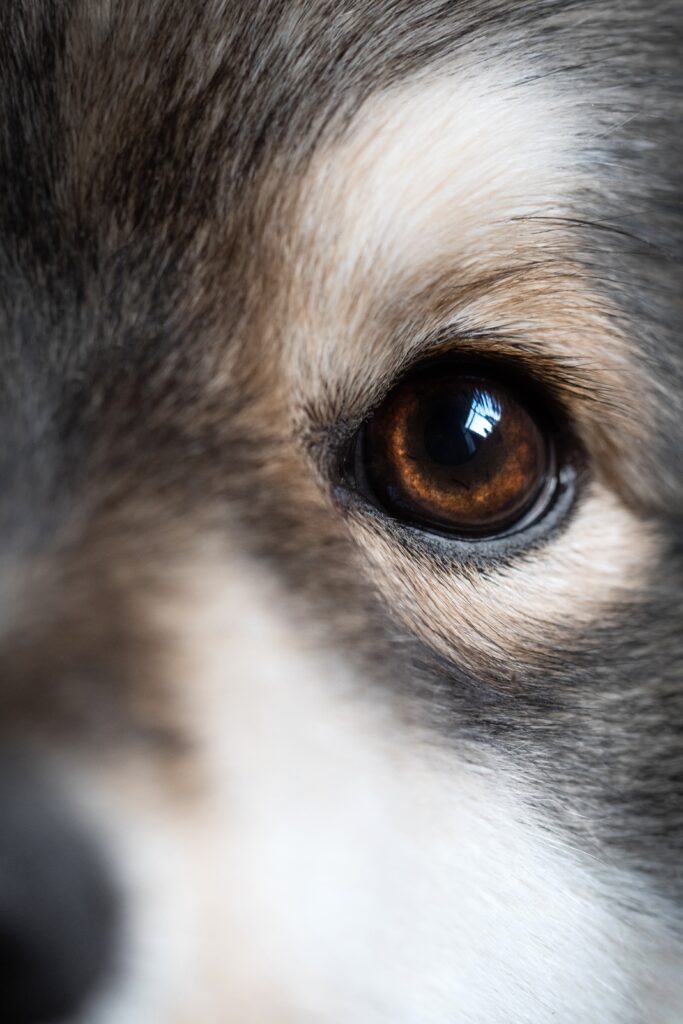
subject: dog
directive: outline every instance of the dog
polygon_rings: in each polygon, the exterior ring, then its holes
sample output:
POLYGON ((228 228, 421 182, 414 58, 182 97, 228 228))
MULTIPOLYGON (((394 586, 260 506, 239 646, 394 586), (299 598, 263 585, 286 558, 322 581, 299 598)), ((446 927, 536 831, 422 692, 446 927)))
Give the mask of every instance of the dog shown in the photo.
POLYGON ((0 797, 0 970, 4 1024, 679 1024, 683 1017, 683 660, 682 625, 683 401, 682 6, 675 0, 13 0, 0 14, 2 590, 0 797))

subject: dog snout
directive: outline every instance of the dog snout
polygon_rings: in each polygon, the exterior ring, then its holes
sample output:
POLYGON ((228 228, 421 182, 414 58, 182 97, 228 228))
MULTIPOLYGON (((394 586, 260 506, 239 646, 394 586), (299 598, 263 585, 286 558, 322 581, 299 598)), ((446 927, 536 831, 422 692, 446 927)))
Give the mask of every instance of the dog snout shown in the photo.
POLYGON ((77 1015, 104 982, 113 963, 118 912, 114 887, 94 844, 66 807, 60 796, 32 767, 13 757, 0 756, 0 1015, 5 1024, 56 1024, 77 1015))

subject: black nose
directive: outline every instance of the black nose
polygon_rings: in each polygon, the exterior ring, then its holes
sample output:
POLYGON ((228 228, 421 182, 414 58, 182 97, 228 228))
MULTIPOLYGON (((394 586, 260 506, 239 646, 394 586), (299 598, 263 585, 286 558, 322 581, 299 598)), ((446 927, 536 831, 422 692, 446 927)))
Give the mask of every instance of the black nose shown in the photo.
POLYGON ((107 874, 95 851, 49 785, 16 759, 1 758, 0 763, 0 1020, 5 1024, 51 1024, 73 1018, 87 1003, 108 972, 113 952, 117 903, 107 874))

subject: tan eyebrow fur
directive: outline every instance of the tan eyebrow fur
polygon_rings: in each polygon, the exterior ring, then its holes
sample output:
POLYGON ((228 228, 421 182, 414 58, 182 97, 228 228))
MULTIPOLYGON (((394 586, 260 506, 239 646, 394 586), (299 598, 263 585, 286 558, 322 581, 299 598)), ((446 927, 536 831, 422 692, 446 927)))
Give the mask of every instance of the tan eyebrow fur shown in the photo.
POLYGON ((369 100, 343 138, 317 155, 299 191, 291 250, 297 253, 285 291, 285 316, 290 330, 284 362, 302 408, 317 402, 321 418, 361 413, 383 382, 391 381, 438 336, 450 332, 452 346, 535 360, 572 405, 578 428, 606 479, 634 504, 646 507, 652 499, 641 464, 633 458, 650 423, 646 412, 638 422, 629 413, 633 381, 648 387, 615 309, 594 288, 575 256, 577 241, 572 221, 572 197, 583 185, 579 133, 568 103, 544 83, 516 83, 513 68, 507 80, 486 72, 410 82, 369 100))

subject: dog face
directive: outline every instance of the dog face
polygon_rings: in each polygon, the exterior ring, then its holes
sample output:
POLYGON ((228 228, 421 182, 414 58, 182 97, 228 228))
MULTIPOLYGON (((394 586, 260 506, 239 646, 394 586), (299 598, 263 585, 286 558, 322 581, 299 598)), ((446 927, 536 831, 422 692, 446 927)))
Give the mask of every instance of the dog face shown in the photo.
POLYGON ((383 2, 74 2, 16 5, 2 16, 1 240, 3 623, 0 950, 8 1022, 282 1022, 675 1022, 683 1011, 680 932, 681 758, 680 612, 681 412, 680 12, 673 3, 383 2))

